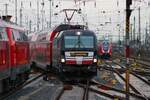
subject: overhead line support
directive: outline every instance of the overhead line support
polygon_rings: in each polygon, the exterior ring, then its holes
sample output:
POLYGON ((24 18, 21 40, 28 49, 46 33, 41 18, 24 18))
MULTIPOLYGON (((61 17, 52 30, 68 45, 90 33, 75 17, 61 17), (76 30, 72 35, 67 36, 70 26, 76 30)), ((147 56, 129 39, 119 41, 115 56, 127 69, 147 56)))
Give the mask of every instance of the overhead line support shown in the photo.
POLYGON ((129 75, 130 77, 129 73, 130 75, 129 68, 129 63, 130 51, 130 47, 129 42, 130 44, 129 33, 130 21, 130 17, 132 10, 131 12, 130 5, 132 4, 132 0, 126 0, 126 51, 125 49, 126 55, 126 83, 125 81, 126 87, 126 100, 129 100, 129 91, 130 93, 129 87, 129 83, 130 79, 129 81, 130 78, 129 75))

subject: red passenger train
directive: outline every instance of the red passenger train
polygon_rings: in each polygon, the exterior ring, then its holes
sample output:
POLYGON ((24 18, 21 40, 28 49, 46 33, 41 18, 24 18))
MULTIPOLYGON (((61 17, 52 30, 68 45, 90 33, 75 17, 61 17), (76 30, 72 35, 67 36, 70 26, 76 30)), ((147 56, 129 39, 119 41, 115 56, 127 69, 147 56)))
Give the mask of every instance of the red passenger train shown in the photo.
MULTIPOLYGON (((50 70, 55 69, 58 73, 62 75, 62 76, 69 73, 74 76, 75 74, 80 73, 81 76, 85 76, 91 74, 91 77, 95 75, 96 75, 97 69, 96 70, 97 58, 97 40, 94 32, 85 29, 85 26, 79 25, 74 25, 62 24, 58 26, 51 30, 44 31, 40 32, 37 34, 35 34, 31 40, 32 40, 30 47, 31 49, 31 60, 34 67, 35 65, 41 68, 46 70, 50 70)), ((70 75, 66 76, 67 77, 70 75)))
POLYGON ((101 41, 98 45, 98 54, 101 59, 109 59, 112 55, 112 43, 108 40, 105 40, 101 41))
MULTIPOLYGON (((7 91, 10 89, 23 82, 28 78, 30 68, 29 65, 29 45, 27 37, 25 33, 25 29, 8 21, 3 21, 5 20, 0 19, 0 93, 5 92, 3 91, 7 91)), ((6 20, 10 19, 10 16, 7 16, 8 19, 6 20)))

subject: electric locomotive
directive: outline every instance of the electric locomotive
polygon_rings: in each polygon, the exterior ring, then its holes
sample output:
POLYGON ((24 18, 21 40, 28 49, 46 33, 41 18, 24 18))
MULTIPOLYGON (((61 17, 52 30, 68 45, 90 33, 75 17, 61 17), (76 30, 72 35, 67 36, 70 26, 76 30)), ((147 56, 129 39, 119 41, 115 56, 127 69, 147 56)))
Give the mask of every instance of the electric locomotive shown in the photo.
POLYGON ((81 30, 75 29, 77 30, 68 30, 62 31, 56 35, 54 39, 53 46, 52 51, 53 49, 52 62, 52 66, 53 66, 57 69, 58 69, 60 73, 70 73, 74 75, 78 74, 82 76, 87 75, 96 75, 96 71, 97 71, 96 67, 97 61, 97 56, 96 51, 97 53, 96 41, 97 43, 96 37, 94 33, 94 32, 87 30, 81 30))
POLYGON ((63 73, 60 75, 64 75, 64 71, 66 74, 67 72, 71 73, 73 72, 77 73, 81 71, 81 75, 85 75, 83 72, 87 73, 86 75, 88 76, 89 78, 88 73, 90 72, 91 72, 91 76, 94 76, 96 73, 97 54, 96 39, 94 32, 88 30, 84 30, 87 28, 85 26, 81 25, 76 25, 62 24, 52 29, 45 30, 37 33, 31 40, 32 41, 30 45, 31 53, 31 57, 32 65, 37 66, 37 67, 49 72, 54 70, 59 73, 57 74, 63 73))

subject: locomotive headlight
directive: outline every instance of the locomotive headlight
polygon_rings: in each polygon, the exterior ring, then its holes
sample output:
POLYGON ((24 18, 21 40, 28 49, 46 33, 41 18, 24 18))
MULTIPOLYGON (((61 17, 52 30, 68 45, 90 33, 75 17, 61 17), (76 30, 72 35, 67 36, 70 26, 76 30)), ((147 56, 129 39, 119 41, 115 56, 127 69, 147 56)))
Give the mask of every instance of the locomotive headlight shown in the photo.
POLYGON ((78 32, 75 34, 80 35, 81 35, 81 32, 78 32))
POLYGON ((95 57, 93 60, 94 63, 97 63, 97 59, 95 57))
POLYGON ((62 57, 61 62, 64 63, 65 61, 64 57, 63 59, 62 57))

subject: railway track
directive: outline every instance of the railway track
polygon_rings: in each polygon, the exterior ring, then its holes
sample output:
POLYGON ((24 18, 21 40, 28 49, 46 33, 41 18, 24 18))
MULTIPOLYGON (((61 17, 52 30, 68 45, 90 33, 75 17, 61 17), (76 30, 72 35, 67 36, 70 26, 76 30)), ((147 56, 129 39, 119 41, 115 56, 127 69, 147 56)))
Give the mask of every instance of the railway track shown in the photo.
MULTIPOLYGON (((115 69, 117 68, 113 68, 112 64, 105 62, 105 65, 107 66, 102 66, 100 67, 106 70, 113 71, 115 73, 125 82, 125 78, 121 75, 123 74, 125 70, 124 70, 121 72, 117 70, 119 68, 115 69)), ((129 92, 130 96, 138 97, 140 94, 140 98, 143 100, 149 100, 150 98, 146 96, 142 93, 141 92, 141 91, 136 88, 130 83, 129 85, 132 90, 132 92, 133 90, 135 94, 131 93, 130 94, 129 92)), ((131 74, 135 77, 139 79, 141 81, 148 85, 149 85, 149 82, 140 76, 135 73, 132 72, 131 74)), ((118 64, 116 64, 122 68, 119 69, 125 69, 122 65, 118 64)), ((120 91, 119 89, 119 92, 124 93, 122 92, 126 93, 124 91, 120 91)), ((115 63, 113 62, 112 62, 113 64, 115 63)))
MULTIPOLYGON (((149 81, 145 79, 141 76, 134 72, 130 71, 131 74, 136 77, 140 80, 144 82, 146 84, 150 86, 150 82, 149 81)), ((120 67, 125 69, 125 66, 122 65, 118 63, 114 62, 112 63, 114 63, 120 66, 120 67)))
MULTIPOLYGON (((149 88, 150 86, 150 82, 149 81, 145 79, 141 76, 131 71, 130 70, 131 77, 136 77, 133 79, 137 78, 140 82, 141 81, 147 85, 148 85, 149 88)), ((118 63, 112 62, 118 65, 122 68, 124 68, 126 67, 118 63)), ((132 84, 133 82, 132 81, 134 80, 131 80, 132 84)), ((142 95, 144 95, 146 97, 143 93, 142 95)), ((141 93, 140 92, 140 94, 141 94, 141 93)))
MULTIPOLYGON (((115 88, 112 87, 101 83, 94 80, 93 81, 95 85, 96 83, 96 86, 103 86, 110 89, 112 91, 123 94, 124 94, 125 96, 126 92, 125 90, 122 90, 115 88)), ((135 98, 142 99, 142 100, 146 100, 145 97, 141 96, 141 95, 130 92, 129 91, 129 95, 135 98)))
MULTIPOLYGON (((130 63, 131 69, 133 73, 134 74, 138 74, 136 75, 138 78, 139 74, 140 76, 144 76, 145 77, 150 76, 150 61, 149 60, 134 58, 136 57, 130 57, 130 63)), ((126 62, 126 58, 121 56, 120 58, 118 57, 114 58, 116 59, 116 58, 120 59, 125 63, 126 62)), ((125 72, 126 68, 121 67, 123 68, 119 69, 117 69, 123 72, 125 72)), ((145 82, 148 84, 150 83, 145 82)))
POLYGON ((90 86, 89 84, 89 86, 84 84, 78 84, 79 88, 80 87, 84 89, 89 91, 84 95, 86 95, 86 99, 81 99, 84 100, 88 100, 89 92, 92 92, 101 96, 107 97, 107 98, 111 99, 124 100, 126 99, 123 97, 119 97, 121 96, 114 95, 107 93, 106 93, 102 91, 97 88, 97 89, 91 86, 97 85, 95 86, 100 85, 92 81, 89 81, 90 86), (89 89, 87 89, 87 88, 88 88, 89 89))
MULTIPOLYGON (((146 69, 150 70, 150 60, 148 59, 137 58, 132 56, 131 58, 130 56, 130 60, 131 62, 136 61, 136 63, 141 64, 139 65, 144 65, 142 67, 146 69)), ((113 56, 113 59, 117 58, 125 60, 126 58, 123 56, 118 56, 120 57, 116 56, 113 56)))
POLYGON ((10 96, 17 92, 24 87, 30 84, 41 77, 43 77, 45 75, 42 73, 38 75, 33 78, 26 81, 26 82, 15 87, 14 90, 12 90, 6 93, 1 96, 0 95, 0 100, 4 100, 10 96))
POLYGON ((83 97, 82 100, 88 100, 89 96, 89 90, 90 84, 88 80, 87 83, 84 89, 83 97))
MULTIPOLYGON (((98 84, 91 81, 87 81, 86 85, 85 83, 79 83, 75 86, 73 87, 78 87, 82 89, 83 91, 81 95, 81 99, 79 100, 90 100, 90 93, 92 93, 105 97, 110 99, 125 100, 125 99, 126 98, 115 95, 112 95, 104 92, 100 90, 98 90, 98 87, 97 89, 92 87, 94 85, 96 85, 97 86, 98 84)), ((68 89, 65 88, 67 87, 63 87, 61 91, 59 93, 55 99, 56 100, 62 100, 62 99, 65 94, 65 93, 68 89)), ((92 100, 94 100, 93 98, 92 100)))
MULTIPOLYGON (((73 88, 71 87, 78 87, 74 85, 75 86, 71 85, 64 85, 63 87, 55 99, 56 100, 61 100, 65 94, 68 90, 72 90, 73 88)), ((89 85, 90 87, 89 80, 85 86, 85 88, 80 87, 83 91, 81 96, 81 100, 88 100, 89 96, 89 85)))

